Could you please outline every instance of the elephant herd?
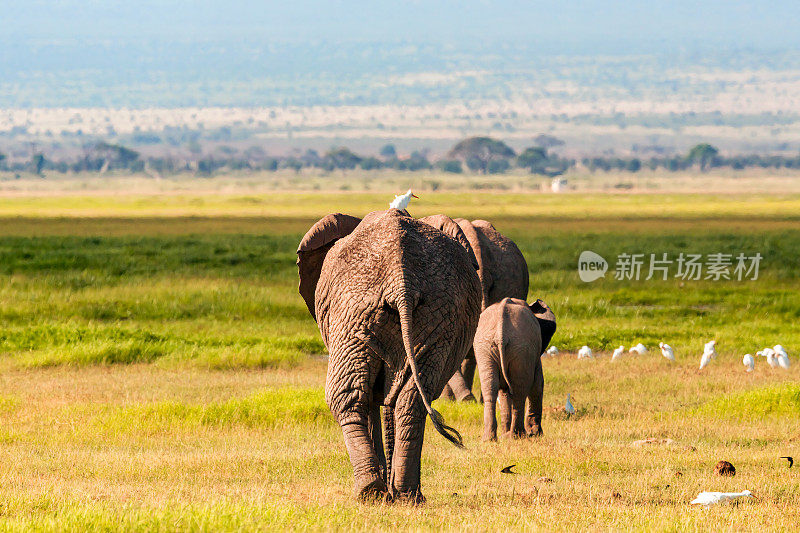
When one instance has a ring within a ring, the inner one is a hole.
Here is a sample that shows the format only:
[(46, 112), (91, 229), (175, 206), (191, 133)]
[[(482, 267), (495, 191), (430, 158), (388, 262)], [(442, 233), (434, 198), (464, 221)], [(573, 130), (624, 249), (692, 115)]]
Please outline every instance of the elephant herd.
[(426, 417), (430, 416), (434, 429), (458, 446), (463, 446), (460, 434), (448, 425), (430, 403), (441, 395), (462, 400), (472, 400), (471, 389), (476, 364), (480, 375), (484, 414), (484, 440), (497, 438), (495, 406), (499, 399), (502, 433), (515, 437), (541, 434), (542, 397), (544, 382), (540, 357), (555, 331), (555, 316), (542, 300), (527, 305), (528, 267), (518, 247), (483, 220), (469, 221), (436, 215), (417, 220), (403, 210), (374, 211), (361, 219), (339, 213), (326, 215), (309, 229), (298, 248), (299, 291), (317, 324), (329, 353), (324, 399), (341, 428), (354, 473), (356, 495), (363, 499), (377, 497), (418, 503), (424, 501), (420, 488), (421, 455)]

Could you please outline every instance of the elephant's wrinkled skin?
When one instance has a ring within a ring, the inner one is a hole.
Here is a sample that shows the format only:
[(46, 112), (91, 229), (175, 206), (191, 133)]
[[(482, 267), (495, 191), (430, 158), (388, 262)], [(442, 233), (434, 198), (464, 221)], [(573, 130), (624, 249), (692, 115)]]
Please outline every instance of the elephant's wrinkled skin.
[[(482, 294), (481, 311), (507, 297), (526, 300), (529, 287), (529, 274), (526, 260), (515, 243), (496, 230), (489, 221), (481, 220), (468, 221), (460, 218), (455, 220), (462, 230), (474, 253), (478, 264), (478, 274), (481, 281)], [(456, 372), (443, 392), (444, 397), (460, 400), (475, 400), (471, 392), (476, 365), (475, 354), (470, 349), (462, 364), (460, 370)]]
[(540, 300), (529, 306), (524, 300), (506, 298), (486, 308), (481, 314), (474, 342), (474, 351), (479, 372), (484, 403), (484, 440), (495, 440), (497, 436), (497, 426), (495, 407), (499, 399), (501, 416), (501, 432), (506, 436), (516, 437), (542, 435), (541, 423), (544, 380), (541, 362), (541, 355), (548, 345), (556, 328), (555, 317), (547, 305)]
[[(364, 498), (388, 493), (390, 497), (420, 502), (420, 464), (426, 413), (430, 414), (435, 428), (449, 439), (460, 444), (458, 432), (444, 425), (440, 415), (430, 407), (467, 353), (477, 325), (480, 309), (480, 283), (466, 244), (396, 209), (368, 214), (363, 221), (340, 214), (326, 216), (310, 229), (297, 251), (301, 293), (314, 313), (330, 356), (325, 389), (326, 401), (341, 428), (354, 472), (356, 494)], [(386, 447), (384, 454), (380, 414), (382, 405)]]

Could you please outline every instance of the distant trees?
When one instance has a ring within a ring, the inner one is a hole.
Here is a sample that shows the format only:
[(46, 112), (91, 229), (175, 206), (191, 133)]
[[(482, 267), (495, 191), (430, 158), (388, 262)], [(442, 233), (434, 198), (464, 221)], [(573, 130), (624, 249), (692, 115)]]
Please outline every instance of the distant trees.
[(711, 145), (706, 143), (702, 143), (693, 147), (690, 151), (687, 157), (687, 160), (698, 166), (701, 171), (704, 172), (711, 166), (713, 166), (717, 157), (719, 152), (718, 149)]
[(382, 158), (387, 159), (392, 159), (397, 157), (395, 146), (392, 144), (385, 144), (380, 150), (379, 154)]
[[(505, 160), (507, 165), (509, 160), (516, 155), (513, 149), (501, 141), (493, 139), (489, 137), (471, 137), (461, 141), (454, 146), (449, 153), (449, 157), (462, 160), (466, 163), (469, 168), (475, 171), (485, 174), (489, 171), (491, 162)], [(496, 169), (504, 164), (500, 163), (492, 167)]]
[(326, 153), (323, 162), (323, 167), (329, 170), (338, 169), (353, 169), (361, 162), (362, 158), (355, 154), (349, 149), (345, 147), (338, 147), (332, 149)]
[[(188, 155), (186, 150), (178, 151), (177, 155), (144, 158), (140, 153), (123, 145), (101, 142), (85, 145), (83, 155), (75, 159), (53, 159), (34, 148), (27, 152), (27, 159), (21, 154), (12, 158), (0, 153), (0, 170), (31, 173), (39, 175), (48, 170), (59, 172), (105, 172), (111, 170), (122, 170), (160, 175), (184, 172), (192, 172), (204, 177), (223, 171), (275, 171), (287, 168), (299, 173), (306, 169), (318, 169), (324, 172), (354, 170), (375, 171), (383, 169), (412, 172), (436, 169), (442, 172), (458, 174), (468, 171), (484, 174), (505, 174), (515, 167), (537, 175), (557, 176), (576, 166), (575, 162), (542, 145), (558, 145), (561, 141), (554, 137), (539, 135), (534, 140), (537, 144), (526, 148), (518, 155), (504, 142), (488, 137), (471, 137), (458, 142), (443, 159), (430, 159), (427, 150), (414, 151), (409, 155), (399, 154), (392, 143), (385, 145), (374, 155), (359, 154), (344, 146), (333, 147), (322, 155), (313, 149), (295, 150), (285, 156), (269, 156), (263, 146), (255, 145), (245, 149), (230, 145), (213, 145), (204, 149), (196, 139), (189, 139), (188, 146), (194, 154)], [(737, 169), (756, 168), (775, 168), (800, 169), (800, 155), (770, 154), (747, 154), (723, 156), (716, 147), (705, 142), (692, 147), (685, 155), (667, 155), (663, 150), (658, 156), (646, 158), (609, 155), (586, 157), (581, 160), (582, 166), (591, 172), (639, 172), (643, 169), (672, 172), (696, 168), (704, 172), (717, 167)], [(176, 144), (176, 148), (187, 144)]]
[(37, 153), (32, 156), (31, 161), (31, 165), (32, 171), (37, 175), (41, 176), (46, 162), (44, 155), (40, 153)]
[(526, 149), (521, 153), (517, 159), (517, 166), (521, 168), (527, 168), (532, 173), (550, 176), (555, 176), (561, 174), (574, 164), (573, 162), (559, 157), (555, 154), (551, 154), (543, 147), (539, 146), (535, 146)]

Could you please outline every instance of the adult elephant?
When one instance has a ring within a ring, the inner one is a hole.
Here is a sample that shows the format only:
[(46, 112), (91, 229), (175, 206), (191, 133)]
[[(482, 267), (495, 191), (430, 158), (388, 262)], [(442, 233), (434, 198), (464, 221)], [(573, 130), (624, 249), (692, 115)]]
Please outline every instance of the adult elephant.
[[(461, 446), (461, 438), (430, 405), (457, 369), (472, 343), (480, 312), (481, 290), (476, 264), (465, 238), (460, 241), (398, 209), (371, 213), (362, 220), (342, 214), (330, 214), (311, 227), (298, 247), (299, 290), (318, 325), (329, 354), (325, 392), (326, 402), (341, 428), (354, 473), (356, 494), (363, 498), (388, 494), (390, 498), (423, 502), (420, 486), (420, 464), (426, 413), (430, 416), (435, 429), (453, 443)], [(386, 446), (384, 451), (380, 414), (382, 405)]]
[[(496, 230), (492, 224), (484, 220), (475, 220), (471, 222), (462, 218), (454, 219), (462, 230), (474, 253), (478, 264), (478, 274), (482, 287), (481, 311), (505, 298), (527, 299), (529, 284), (529, 274), (526, 260), (515, 243)], [(452, 399), (474, 401), (474, 397), (471, 392), (476, 365), (474, 352), (471, 347), (460, 368), (448, 383), (443, 392), (443, 396)]]

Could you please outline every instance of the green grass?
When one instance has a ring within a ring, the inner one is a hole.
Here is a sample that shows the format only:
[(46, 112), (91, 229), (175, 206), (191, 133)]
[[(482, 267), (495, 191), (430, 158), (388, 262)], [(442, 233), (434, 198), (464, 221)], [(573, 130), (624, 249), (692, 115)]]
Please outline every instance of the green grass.
[[(531, 267), (531, 297), (543, 297), (557, 313), (558, 329), (554, 341), (566, 355), (545, 359), (545, 437), (534, 441), (480, 443), (482, 407), (436, 401), (436, 407), (465, 437), (467, 451), (459, 451), (429, 430), (423, 455), (423, 489), (429, 501), (423, 507), (357, 503), (352, 497), (351, 469), (339, 430), (324, 404), (325, 348), (296, 288), (295, 246), (306, 229), (324, 212), (337, 210), (360, 215), (385, 203), (383, 195), (241, 195), (195, 198), (174, 196), (133, 198), (29, 198), (5, 202), (0, 220), (0, 501), (0, 530), (179, 530), (372, 529), (565, 530), (604, 529), (687, 530), (794, 529), (800, 518), (800, 485), (778, 456), (800, 456), (800, 365), (794, 356), (800, 351), (800, 231), (797, 226), (800, 198), (794, 196), (538, 195), (426, 193), (413, 211), (420, 216), (435, 212), (487, 218), (519, 244)], [(620, 253), (762, 253), (761, 275), (757, 281), (615, 281), (612, 275), (588, 285), (577, 278), (577, 256), (588, 248), (612, 261)], [(761, 499), (703, 511), (687, 505), (700, 490), (738, 490), (750, 488)], [(769, 369), (760, 357), (755, 372), (744, 374), (740, 356), (780, 342), (795, 359), (790, 371)], [(650, 346), (651, 354), (610, 363), (608, 351), (640, 342)], [(703, 371), (697, 369), (704, 342), (716, 338), (719, 358)], [(733, 461), (739, 474), (730, 480), (713, 476), (713, 465), (721, 459)], [(578, 361), (568, 354), (586, 343), (601, 355), (597, 360)], [(671, 365), (656, 352), (661, 339), (674, 346), (678, 362)], [(631, 442), (648, 437), (669, 438), (674, 443), (632, 448)], [(560, 407), (569, 392), (579, 413), (567, 420)], [(517, 464), (518, 477), (498, 473), (507, 464)]]

